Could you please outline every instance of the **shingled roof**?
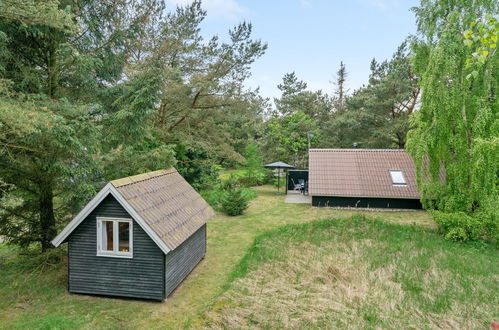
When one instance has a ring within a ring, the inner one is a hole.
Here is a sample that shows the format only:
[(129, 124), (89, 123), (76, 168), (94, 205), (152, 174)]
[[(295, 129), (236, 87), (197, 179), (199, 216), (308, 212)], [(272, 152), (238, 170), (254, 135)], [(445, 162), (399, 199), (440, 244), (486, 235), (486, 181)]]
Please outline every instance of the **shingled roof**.
[[(404, 150), (396, 149), (310, 149), (309, 156), (309, 193), (313, 196), (375, 197), (388, 198), (399, 198), (418, 199), (420, 195), (416, 185), (416, 172), (413, 160)], [(391, 170), (401, 170), (407, 184), (403, 185), (393, 184), (390, 174)]]
[(167, 170), (161, 170), (124, 178), (112, 181), (101, 190), (94, 198), (53, 241), (54, 246), (60, 245), (78, 225), (108, 194), (112, 194), (120, 203), (162, 249), (166, 253), (176, 248), (209, 220), (214, 215), (214, 211), (206, 202), (175, 169), (171, 168)]
[(174, 168), (167, 170), (162, 170), (111, 181), (111, 183), (125, 199), (166, 244), (169, 248), (173, 250), (194, 233), (215, 214), (207, 203)]

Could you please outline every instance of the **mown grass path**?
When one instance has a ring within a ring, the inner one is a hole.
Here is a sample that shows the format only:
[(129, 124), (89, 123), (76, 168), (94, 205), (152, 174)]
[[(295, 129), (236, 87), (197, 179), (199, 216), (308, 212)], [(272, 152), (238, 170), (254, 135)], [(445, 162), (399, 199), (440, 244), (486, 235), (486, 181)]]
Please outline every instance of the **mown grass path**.
[(367, 212), (316, 208), (303, 204), (284, 204), (284, 194), (278, 195), (272, 186), (255, 187), (258, 194), (257, 198), (251, 201), (249, 209), (242, 216), (230, 217), (219, 214), (208, 223), (207, 255), (165, 303), (157, 303), (145, 301), (118, 299), (69, 294), (66, 290), (67, 272), (64, 266), (46, 267), (42, 269), (34, 269), (26, 262), (30, 260), (20, 256), (12, 249), (0, 243), (0, 329), (25, 328), (149, 328), (178, 329), (198, 326), (195, 320), (220, 296), (231, 272), (252, 244), (256, 236), (285, 224), (302, 223), (325, 218), (343, 218), (355, 214), (366, 213), (372, 218), (378, 218), (395, 223), (414, 224), (430, 227), (435, 226), (429, 215), (423, 211), (395, 212)]

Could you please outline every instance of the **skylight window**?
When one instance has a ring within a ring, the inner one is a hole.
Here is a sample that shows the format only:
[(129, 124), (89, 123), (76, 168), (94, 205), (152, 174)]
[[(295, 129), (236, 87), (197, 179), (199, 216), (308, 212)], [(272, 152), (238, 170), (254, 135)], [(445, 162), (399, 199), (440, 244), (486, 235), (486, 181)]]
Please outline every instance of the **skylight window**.
[(403, 174), (401, 170), (389, 170), (393, 185), (405, 185), (407, 184)]

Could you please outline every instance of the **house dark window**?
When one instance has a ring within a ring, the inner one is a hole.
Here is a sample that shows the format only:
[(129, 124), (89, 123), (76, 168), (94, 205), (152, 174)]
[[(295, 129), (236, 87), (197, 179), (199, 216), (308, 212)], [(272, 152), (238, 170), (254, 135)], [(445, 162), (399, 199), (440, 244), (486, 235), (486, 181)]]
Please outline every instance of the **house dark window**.
[(102, 236), (103, 250), (109, 251), (113, 251), (113, 221), (103, 221), (102, 228)]
[(132, 252), (133, 241), (132, 220), (130, 219), (97, 217), (97, 255), (100, 256), (119, 257), (130, 258), (133, 256)]
[(118, 233), (119, 239), (119, 243), (118, 250), (121, 252), (129, 252), (130, 250), (130, 232), (129, 227), (130, 229), (130, 223), (126, 222), (119, 222), (119, 235)]

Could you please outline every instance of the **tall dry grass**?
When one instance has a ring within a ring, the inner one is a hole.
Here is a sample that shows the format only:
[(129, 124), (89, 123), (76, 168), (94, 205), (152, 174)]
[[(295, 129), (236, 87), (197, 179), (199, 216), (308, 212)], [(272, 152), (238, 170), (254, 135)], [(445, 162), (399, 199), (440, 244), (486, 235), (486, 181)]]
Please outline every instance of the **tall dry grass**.
[[(279, 233), (267, 237), (258, 243), (260, 252), (254, 253), (254, 258), (264, 257), (252, 266), (246, 275), (235, 279), (229, 289), (204, 316), (206, 327), (235, 329), (248, 328), (256, 329), (279, 328), (299, 329), (310, 328), (377, 328), (404, 329), (408, 328), (459, 329), (487, 328), (491, 321), (498, 319), (499, 314), (496, 296), (499, 278), (491, 267), (499, 265), (497, 260), (490, 259), (495, 250), (469, 252), (472, 246), (461, 246), (456, 250), (432, 233), (416, 230), (410, 235), (415, 237), (415, 242), (400, 240), (401, 230), (395, 225), (377, 225), (369, 220), (367, 225), (361, 221), (350, 221), (351, 227), (340, 230), (334, 225), (327, 229), (319, 226), (317, 234), (308, 225), (300, 226), (303, 233), (295, 232), (290, 235)], [(455, 259), (463, 258), (473, 263), (473, 253), (484, 256), (474, 261), (486, 260), (487, 266), (460, 270), (453, 268), (461, 263)], [(429, 240), (436, 240), (425, 247), (423, 243)]]

